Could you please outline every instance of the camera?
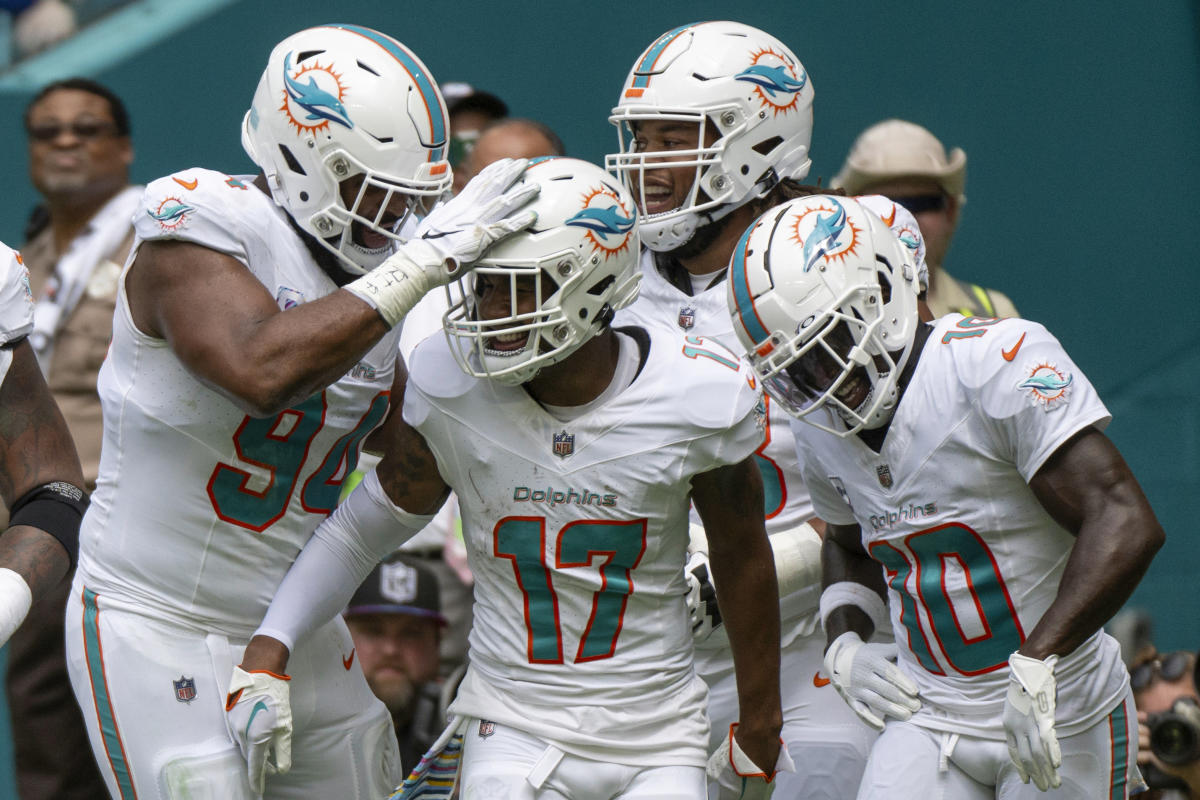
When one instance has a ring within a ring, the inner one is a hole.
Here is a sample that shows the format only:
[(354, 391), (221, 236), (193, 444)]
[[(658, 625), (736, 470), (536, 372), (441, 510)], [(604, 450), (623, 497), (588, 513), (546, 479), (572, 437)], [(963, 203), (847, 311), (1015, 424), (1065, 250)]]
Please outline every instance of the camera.
[(1153, 752), (1162, 763), (1174, 766), (1187, 764), (1200, 759), (1200, 702), (1191, 697), (1184, 697), (1176, 700), (1169, 710), (1150, 715), (1147, 722), (1150, 732), (1150, 745)]

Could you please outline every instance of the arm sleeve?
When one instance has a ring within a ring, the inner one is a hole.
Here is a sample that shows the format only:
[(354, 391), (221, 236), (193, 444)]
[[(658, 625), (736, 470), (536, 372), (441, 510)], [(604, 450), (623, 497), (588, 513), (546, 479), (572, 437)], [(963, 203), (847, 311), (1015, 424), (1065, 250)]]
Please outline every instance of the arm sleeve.
[(384, 492), (376, 474), (373, 470), (316, 530), (283, 579), (256, 634), (273, 637), (292, 650), (297, 642), (342, 611), (358, 587), (377, 563), (430, 522), (434, 515), (414, 515), (393, 504)]

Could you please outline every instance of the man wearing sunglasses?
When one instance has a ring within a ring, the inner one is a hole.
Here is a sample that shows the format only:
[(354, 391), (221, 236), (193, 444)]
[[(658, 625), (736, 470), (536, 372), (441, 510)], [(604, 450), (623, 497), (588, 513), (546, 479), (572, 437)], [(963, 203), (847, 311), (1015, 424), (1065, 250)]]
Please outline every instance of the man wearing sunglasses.
[(950, 313), (984, 317), (1014, 317), (1019, 314), (1010, 299), (1002, 293), (951, 276), (944, 270), (944, 262), (965, 201), (966, 154), (959, 148), (954, 148), (948, 156), (942, 143), (925, 128), (907, 121), (889, 119), (867, 128), (856, 140), (841, 170), (831, 183), (851, 195), (874, 194), (884, 195), (908, 209), (916, 218), (926, 244), (929, 269), (929, 283), (926, 300), (935, 318)]
[[(42, 87), (25, 112), (31, 182), (42, 198), (31, 218), (22, 252), (37, 302), (29, 341), (78, 450), (87, 492), (95, 491), (102, 435), (101, 409), (95, 383), (111, 337), (118, 274), (133, 241), (132, 214), (143, 187), (130, 185), (129, 171), (133, 158), (129, 116), (122, 100), (108, 88), (87, 78), (68, 78)], [(18, 786), (23, 799), (103, 797), (104, 784), (87, 745), (86, 730), (68, 680), (64, 648), (63, 616), (70, 585), (69, 577), (29, 613), (33, 621), (13, 634), (10, 646), (7, 688), (15, 728), (22, 732), (15, 745)]]
[(1195, 676), (1196, 656), (1183, 650), (1165, 654), (1154, 652), (1134, 662), (1130, 669), (1130, 682), (1138, 712), (1139, 730), (1138, 765), (1151, 788), (1150, 792), (1139, 797), (1148, 800), (1172, 800), (1200, 798), (1200, 758), (1173, 764), (1164, 763), (1155, 753), (1152, 744), (1150, 717), (1175, 709), (1177, 701), (1190, 700), (1200, 702)]

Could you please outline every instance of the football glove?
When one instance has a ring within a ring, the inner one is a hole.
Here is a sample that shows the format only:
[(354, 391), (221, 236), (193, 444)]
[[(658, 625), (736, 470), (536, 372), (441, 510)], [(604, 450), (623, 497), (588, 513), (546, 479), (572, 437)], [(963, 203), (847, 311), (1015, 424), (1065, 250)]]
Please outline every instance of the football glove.
[(264, 792), (266, 775), (287, 772), (291, 766), (291, 746), (292, 718), (290, 709), (288, 677), (264, 671), (247, 672), (235, 666), (226, 703), (226, 721), (231, 735), (247, 762), (250, 786), (260, 796)]
[(537, 195), (540, 189), (535, 183), (511, 188), (524, 172), (528, 160), (501, 159), (482, 170), (458, 195), (431, 211), (418, 226), (415, 237), (400, 245), (396, 252), (376, 268), (344, 287), (374, 307), (390, 326), (397, 324), (428, 291), (456, 279), (480, 258), (489, 246), (533, 224), (537, 217), (533, 211), (518, 211)]
[(1010, 679), (1002, 718), (1009, 754), (1023, 782), (1028, 784), (1031, 778), (1039, 790), (1045, 791), (1062, 785), (1057, 770), (1062, 761), (1060, 747), (1055, 730), (1056, 684), (1053, 672), (1059, 658), (1053, 654), (1043, 661), (1015, 653), (1009, 659)]
[(897, 647), (893, 644), (868, 644), (863, 642), (857, 633), (850, 631), (839, 636), (830, 646), (825, 655), (824, 664), (831, 681), (841, 696), (860, 718), (874, 729), (883, 731), (885, 716), (907, 721), (921, 706), (916, 683), (893, 662), (897, 654)]
[(714, 585), (711, 580), (708, 557), (706, 553), (697, 550), (689, 559), (685, 567), (685, 576), (688, 587), (686, 598), (694, 640), (700, 642), (708, 638), (722, 623), (722, 617), (718, 604)]
[(742, 751), (734, 735), (737, 723), (730, 725), (729, 734), (709, 759), (706, 769), (708, 778), (719, 785), (717, 800), (767, 800), (773, 793), (775, 786), (774, 779), (779, 772), (795, 772), (795, 766), (785, 744), (781, 741), (779, 755), (769, 776)]

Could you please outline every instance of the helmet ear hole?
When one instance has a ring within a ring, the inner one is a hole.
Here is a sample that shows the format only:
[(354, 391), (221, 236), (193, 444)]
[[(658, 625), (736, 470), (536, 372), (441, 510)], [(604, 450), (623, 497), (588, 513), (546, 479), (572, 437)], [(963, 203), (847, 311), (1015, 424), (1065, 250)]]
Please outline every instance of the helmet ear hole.
[(288, 167), (294, 172), (301, 175), (307, 175), (306, 172), (287, 146), (279, 143), (279, 149)]
[(881, 290), (882, 302), (885, 304), (889, 303), (891, 298), (892, 286), (889, 276), (885, 270), (881, 269), (877, 271), (877, 276)]

